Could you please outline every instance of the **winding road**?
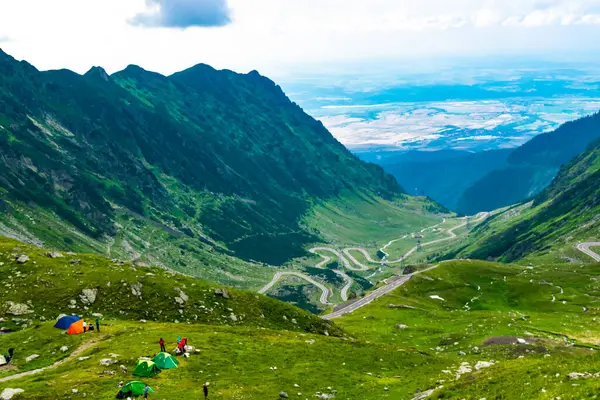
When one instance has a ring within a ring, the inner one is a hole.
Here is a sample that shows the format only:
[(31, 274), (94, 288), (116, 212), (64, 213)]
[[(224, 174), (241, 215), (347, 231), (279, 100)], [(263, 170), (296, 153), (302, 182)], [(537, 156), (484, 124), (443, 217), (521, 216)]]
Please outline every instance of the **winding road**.
[(585, 243), (577, 244), (576, 249), (580, 251), (594, 259), (596, 262), (600, 262), (600, 256), (589, 248), (594, 247), (600, 247), (600, 242), (587, 242)]
[[(419, 250), (419, 246), (415, 246), (396, 261), (385, 261), (389, 255), (385, 250), (391, 245), (400, 240), (405, 239), (410, 235), (406, 235), (400, 238), (391, 241), (379, 250), (385, 255), (384, 260), (374, 260), (366, 249), (355, 247), (347, 248), (340, 251), (327, 247), (317, 247), (309, 250), (312, 254), (319, 255), (323, 259), (314, 267), (323, 269), (333, 258), (321, 253), (331, 253), (343, 264), (344, 268), (353, 271), (367, 271), (372, 268), (362, 263), (351, 252), (360, 253), (370, 264), (385, 265), (402, 263), (410, 256)], [(357, 301), (350, 304), (346, 307), (324, 317), (330, 319), (353, 311), (368, 304), (374, 300), (404, 284), (412, 275), (398, 277), (389, 283)], [(296, 272), (277, 272), (271, 281), (258, 292), (264, 294), (286, 276), (296, 276), (318, 287), (321, 291), (320, 302), (325, 305), (330, 305), (329, 298), (332, 293), (328, 288), (307, 275)], [(424, 243), (420, 245), (422, 247), (429, 246), (458, 238), (455, 231), (466, 226), (469, 222), (465, 221), (464, 223), (447, 230), (447, 237)], [(344, 302), (348, 301), (348, 293), (353, 283), (353, 279), (341, 270), (332, 270), (346, 282), (340, 293), (340, 297)], [(472, 223), (479, 223), (488, 217), (490, 213), (480, 213)], [(441, 223), (422, 229), (421, 233), (444, 224), (448, 220), (444, 219)]]

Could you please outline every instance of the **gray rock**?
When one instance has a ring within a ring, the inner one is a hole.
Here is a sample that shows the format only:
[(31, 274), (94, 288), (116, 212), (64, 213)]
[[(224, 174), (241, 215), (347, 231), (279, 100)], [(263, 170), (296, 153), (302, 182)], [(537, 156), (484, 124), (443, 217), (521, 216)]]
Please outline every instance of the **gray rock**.
[(83, 304), (91, 305), (92, 304), (96, 301), (96, 299), (98, 291), (97, 289), (84, 289), (79, 297)]
[(100, 359), (100, 365), (105, 366), (109, 366), (115, 364), (116, 362), (118, 362), (113, 359), (110, 358)]
[(21, 315), (30, 314), (34, 312), (27, 304), (14, 303), (14, 302), (9, 301), (5, 303), (6, 313), (6, 314), (19, 316)]
[(34, 360), (40, 357), (38, 354), (34, 354), (32, 355), (31, 355), (27, 357), (26, 358), (26, 362), (29, 362)]
[(56, 259), (57, 258), (62, 258), (64, 257), (61, 253), (54, 251), (50, 251), (52, 252), (46, 252), (45, 255), (50, 258)]
[(74, 265), (78, 265), (81, 264), (81, 260), (77, 259), (75, 260), (71, 260), (70, 263)]
[(408, 326), (403, 324), (398, 324), (394, 327), (396, 327), (396, 329), (401, 329), (403, 330), (408, 328)]
[(287, 398), (285, 399), (289, 398), (288, 394), (285, 392), (280, 392), (279, 396), (281, 397), (279, 398)]
[(215, 293), (216, 296), (225, 298), (226, 299), (230, 299), (230, 295), (227, 289), (222, 288), (224, 289), (215, 289), (214, 293)]
[(0, 395), (0, 400), (11, 400), (14, 396), (19, 394), (24, 393), (24, 390), (19, 388), (15, 389), (9, 388), (5, 388)]
[(29, 260), (29, 256), (25, 255), (20, 255), (16, 257), (16, 262), (19, 264), (24, 264), (28, 262)]
[(137, 297), (141, 297), (142, 293), (142, 283), (138, 282), (136, 284), (132, 284), (131, 286), (132, 294)]
[(175, 290), (179, 292), (179, 296), (174, 299), (180, 304), (186, 303), (189, 299), (189, 296), (179, 288), (175, 288)]
[(68, 347), (66, 346), (62, 346), (60, 349), (61, 353), (62, 351), (63, 353), (68, 351)]

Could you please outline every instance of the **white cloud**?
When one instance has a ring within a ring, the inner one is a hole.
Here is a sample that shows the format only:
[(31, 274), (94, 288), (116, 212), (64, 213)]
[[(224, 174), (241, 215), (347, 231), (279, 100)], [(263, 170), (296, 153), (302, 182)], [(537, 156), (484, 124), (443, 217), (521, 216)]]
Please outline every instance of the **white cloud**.
[[(24, 58), (43, 69), (67, 67), (82, 73), (93, 65), (101, 65), (113, 72), (132, 62), (163, 73), (170, 73), (203, 61), (219, 68), (229, 68), (245, 71), (256, 68), (270, 75), (278, 75), (301, 64), (435, 55), (480, 54), (502, 54), (513, 51), (598, 50), (600, 46), (597, 39), (600, 26), (600, 0), (323, 0), (228, 0), (227, 5), (233, 23), (223, 27), (206, 29), (193, 26), (209, 24), (197, 18), (206, 15), (185, 13), (186, 7), (198, 0), (1, 0), (0, 5), (0, 36), (8, 36), (12, 41), (3, 43), (4, 50), (19, 58)], [(129, 22), (149, 11), (147, 5), (158, 4), (176, 4), (171, 13), (151, 14), (158, 19), (145, 20), (152, 25), (179, 27), (192, 26), (188, 29), (147, 29), (131, 26)], [(222, 0), (200, 0), (223, 4)]]

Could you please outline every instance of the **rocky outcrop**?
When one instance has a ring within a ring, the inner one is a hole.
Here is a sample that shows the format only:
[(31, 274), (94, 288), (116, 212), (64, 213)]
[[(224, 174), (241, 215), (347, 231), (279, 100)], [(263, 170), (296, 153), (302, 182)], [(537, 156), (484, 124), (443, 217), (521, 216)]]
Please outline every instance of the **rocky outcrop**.
[(98, 291), (97, 289), (84, 289), (81, 295), (79, 296), (82, 303), (88, 305), (89, 305), (93, 304), (96, 300), (97, 295)]
[(34, 312), (30, 307), (29, 305), (25, 304), (15, 303), (11, 301), (5, 303), (6, 313), (6, 314), (18, 316), (29, 314), (33, 313)]

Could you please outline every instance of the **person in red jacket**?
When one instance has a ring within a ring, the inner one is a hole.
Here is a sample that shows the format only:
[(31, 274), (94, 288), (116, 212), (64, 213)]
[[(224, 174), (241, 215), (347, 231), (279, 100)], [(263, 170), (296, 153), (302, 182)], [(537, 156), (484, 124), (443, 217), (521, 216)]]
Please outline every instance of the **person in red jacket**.
[(164, 339), (160, 337), (159, 344), (161, 348), (161, 352), (166, 352), (165, 343)]

